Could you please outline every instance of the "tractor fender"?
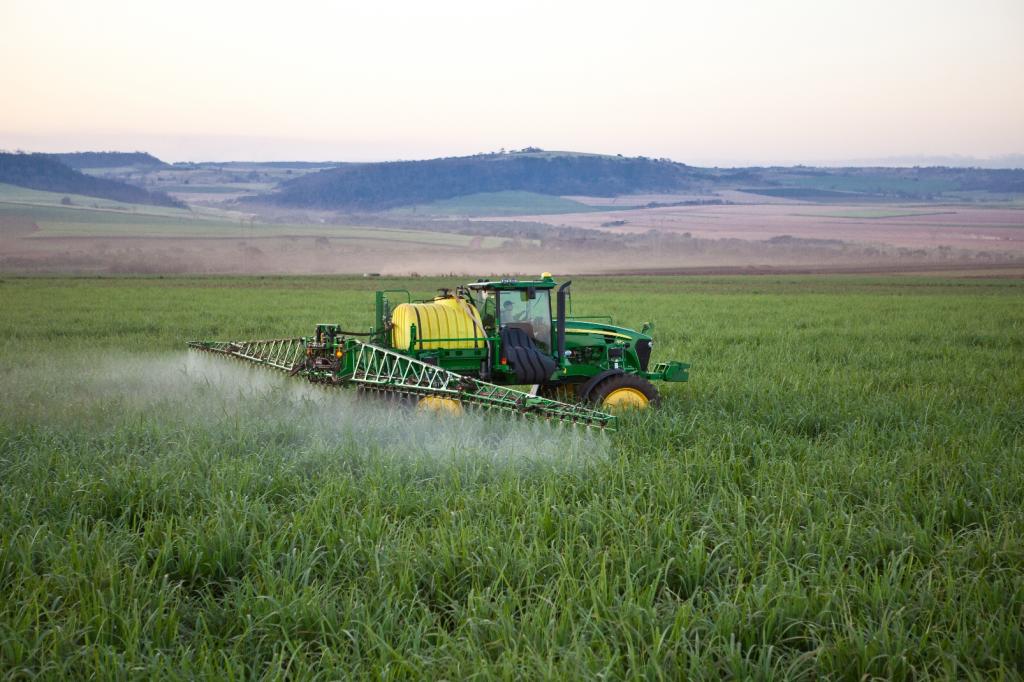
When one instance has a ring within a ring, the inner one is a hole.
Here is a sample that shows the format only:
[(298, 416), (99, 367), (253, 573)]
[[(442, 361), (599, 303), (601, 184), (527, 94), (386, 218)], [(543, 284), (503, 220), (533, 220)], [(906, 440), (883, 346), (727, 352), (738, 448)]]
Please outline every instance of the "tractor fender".
[(579, 398), (583, 401), (588, 400), (591, 392), (596, 385), (606, 378), (611, 376), (626, 373), (621, 369), (609, 369), (601, 372), (592, 377), (581, 386), (578, 391)]

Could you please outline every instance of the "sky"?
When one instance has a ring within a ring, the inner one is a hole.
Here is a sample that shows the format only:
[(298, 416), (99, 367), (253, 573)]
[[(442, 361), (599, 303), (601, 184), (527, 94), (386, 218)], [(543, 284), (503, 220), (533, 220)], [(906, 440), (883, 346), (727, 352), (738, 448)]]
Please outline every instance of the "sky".
[(629, 2), (337, 1), (271, 2), (94, 0), (0, 0), (0, 150), (147, 150), (165, 160), (377, 160), (427, 158), (527, 147), (660, 157), (701, 165), (832, 162), (855, 159), (950, 155), (989, 157), (1024, 152), (1024, 0), (826, 0)]

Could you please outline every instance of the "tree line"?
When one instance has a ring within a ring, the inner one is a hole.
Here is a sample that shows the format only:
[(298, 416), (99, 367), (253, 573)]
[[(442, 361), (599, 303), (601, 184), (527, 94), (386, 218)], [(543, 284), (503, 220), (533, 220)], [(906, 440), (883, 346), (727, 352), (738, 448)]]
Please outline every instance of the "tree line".
[(33, 153), (0, 153), (0, 182), (36, 190), (89, 196), (129, 203), (186, 208), (186, 204), (162, 192), (148, 190), (115, 180), (90, 176), (73, 169), (57, 160), (53, 155)]
[(471, 194), (513, 190), (555, 195), (613, 196), (641, 192), (671, 192), (685, 189), (704, 177), (694, 168), (662, 159), (630, 158), (590, 155), (541, 156), (507, 153), (415, 161), (350, 164), (308, 175), (285, 182), (276, 193), (255, 200), (290, 206), (353, 210), (376, 210), (435, 201)]

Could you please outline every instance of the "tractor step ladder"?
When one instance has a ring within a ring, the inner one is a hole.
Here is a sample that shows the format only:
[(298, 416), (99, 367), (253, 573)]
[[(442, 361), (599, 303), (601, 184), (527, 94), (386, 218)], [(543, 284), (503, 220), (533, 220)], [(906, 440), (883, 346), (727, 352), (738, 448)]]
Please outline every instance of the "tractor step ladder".
[[(530, 418), (602, 428), (612, 427), (614, 416), (581, 405), (559, 402), (465, 376), (382, 347), (352, 340), (346, 346), (346, 353), (355, 353), (352, 374), (336, 377), (340, 382), (324, 381), (328, 385), (351, 382), (364, 390), (386, 396), (438, 397), (452, 399), (469, 406)], [(188, 342), (192, 349), (222, 354), (291, 373), (300, 371), (305, 361), (306, 341), (301, 338), (258, 341), (219, 342)]]

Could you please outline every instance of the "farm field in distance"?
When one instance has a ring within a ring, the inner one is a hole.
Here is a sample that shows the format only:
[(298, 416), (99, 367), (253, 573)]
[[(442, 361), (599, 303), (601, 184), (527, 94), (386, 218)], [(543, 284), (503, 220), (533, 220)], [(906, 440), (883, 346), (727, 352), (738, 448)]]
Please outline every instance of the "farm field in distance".
[[(1024, 261), (1024, 211), (1010, 203), (968, 204), (827, 204), (775, 202), (628, 208), (593, 205), (584, 213), (505, 215), (529, 206), (541, 211), (553, 206), (584, 206), (585, 197), (566, 199), (521, 192), (502, 192), (437, 202), (434, 209), (417, 207), (372, 214), (290, 211), (258, 215), (223, 206), (193, 204), (186, 208), (148, 206), (0, 185), (0, 271), (23, 274), (328, 274), (377, 272), (389, 275), (495, 272), (533, 272), (541, 262), (557, 261), (567, 272), (632, 272), (653, 269), (680, 271), (719, 267), (764, 269), (812, 267), (823, 271), (843, 271), (853, 267), (888, 270), (920, 267), (1021, 265)], [(638, 195), (615, 199), (629, 202), (668, 203), (698, 199), (685, 195)], [(438, 217), (429, 210), (464, 212)]]
[[(617, 432), (600, 434), (486, 418), (436, 419), (327, 391), (183, 350), (186, 339), (279, 337), (311, 333), (316, 322), (335, 321), (358, 331), (372, 320), (372, 288), (404, 287), (423, 297), (464, 278), (258, 277), (0, 277), (0, 661), (6, 677), (300, 677), (385, 676), (459, 679), (475, 674), (526, 679), (596, 677), (795, 679), (1018, 678), (1024, 661), (1024, 279), (992, 275), (573, 277), (576, 314), (609, 314), (628, 328), (654, 321), (654, 359), (692, 362), (690, 382), (665, 388), (661, 409), (621, 418)], [(936, 220), (945, 216), (860, 217), (849, 220)]]
[[(386, 269), (423, 270), (425, 253), (468, 263), (470, 252), (497, 251), (513, 240), (499, 235), (479, 235), (348, 223), (258, 223), (246, 214), (207, 207), (180, 209), (136, 205), (82, 196), (69, 196), (70, 205), (61, 204), (66, 195), (0, 185), (0, 270), (10, 272), (70, 272), (78, 274), (208, 272), (273, 272), (298, 273)], [(534, 240), (518, 240), (519, 248), (533, 246)]]
[(534, 220), (560, 225), (622, 233), (640, 233), (657, 230), (672, 234), (686, 233), (696, 238), (715, 239), (766, 240), (784, 235), (805, 240), (839, 239), (850, 242), (917, 249), (953, 248), (979, 251), (990, 249), (1016, 255), (1024, 254), (1024, 209), (1015, 205), (994, 205), (938, 204), (828, 205), (793, 202), (694, 206), (674, 206), (529, 216)]
[(703, 273), (715, 268), (729, 272), (889, 272), (915, 270), (1020, 267), (1024, 260), (1024, 170), (930, 167), (899, 168), (699, 168), (669, 160), (532, 149), (394, 163), (232, 162), (166, 163), (146, 153), (69, 154), (59, 157), (81, 169), (77, 172), (46, 156), (0, 154), (0, 190), (0, 272), (20, 274), (122, 274), (277, 275), (377, 273), (391, 276), (486, 272), (517, 273), (541, 271), (552, 261), (565, 273)]

